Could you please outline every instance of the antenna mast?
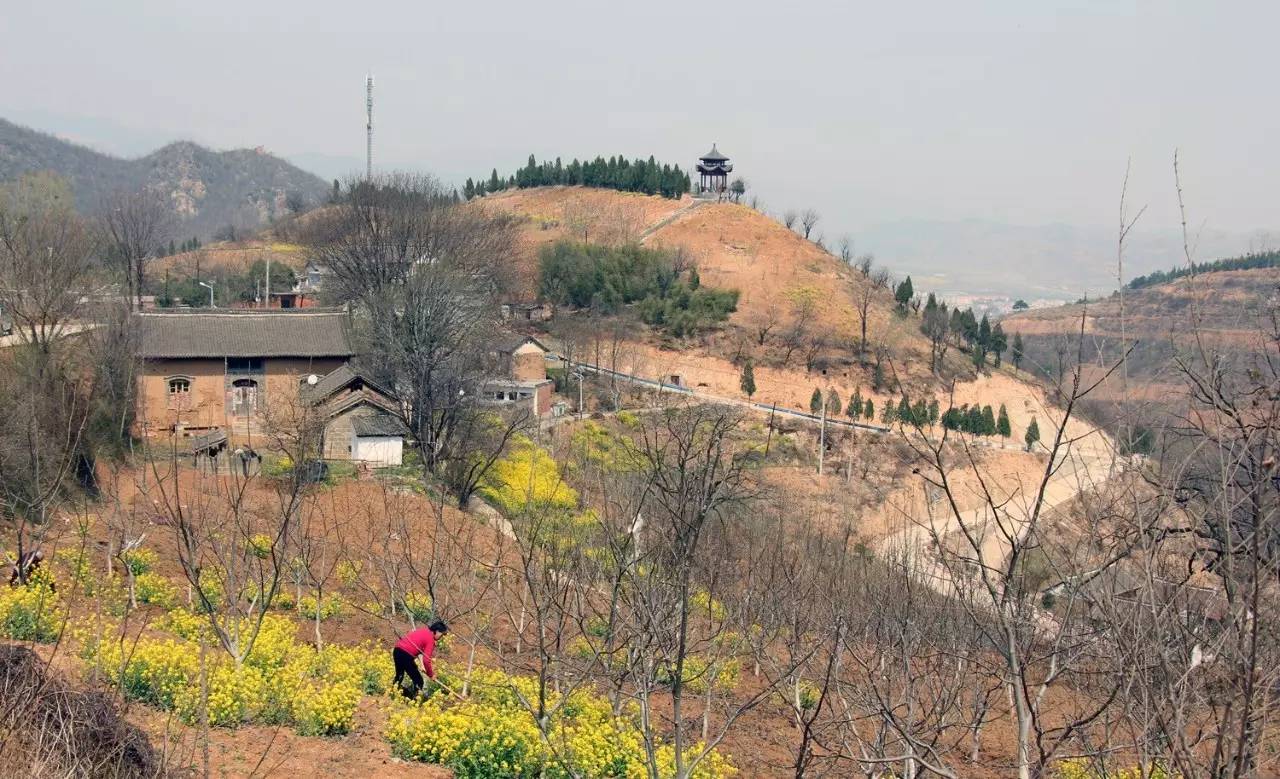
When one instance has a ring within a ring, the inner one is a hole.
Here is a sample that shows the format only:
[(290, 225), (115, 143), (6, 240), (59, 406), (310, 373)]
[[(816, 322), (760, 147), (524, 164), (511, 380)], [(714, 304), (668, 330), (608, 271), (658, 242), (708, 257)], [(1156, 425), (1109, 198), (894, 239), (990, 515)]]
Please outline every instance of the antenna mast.
[(367, 102), (367, 161), (366, 178), (371, 180), (372, 176), (373, 125), (373, 96), (374, 80), (372, 74), (368, 74), (366, 80)]

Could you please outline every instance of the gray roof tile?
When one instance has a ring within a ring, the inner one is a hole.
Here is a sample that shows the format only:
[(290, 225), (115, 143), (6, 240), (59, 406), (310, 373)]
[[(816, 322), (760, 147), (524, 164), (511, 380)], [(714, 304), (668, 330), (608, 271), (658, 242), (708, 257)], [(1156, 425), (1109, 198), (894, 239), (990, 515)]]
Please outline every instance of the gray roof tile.
[(146, 359), (249, 357), (348, 357), (354, 354), (346, 314), (339, 310), (281, 310), (144, 312), (137, 315), (140, 333), (140, 356)]

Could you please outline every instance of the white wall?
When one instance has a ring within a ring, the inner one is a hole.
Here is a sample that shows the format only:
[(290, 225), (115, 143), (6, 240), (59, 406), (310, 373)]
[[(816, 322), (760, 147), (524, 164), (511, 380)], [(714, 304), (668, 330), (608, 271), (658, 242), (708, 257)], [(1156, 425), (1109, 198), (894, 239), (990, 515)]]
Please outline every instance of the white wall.
[(379, 466), (398, 466), (402, 464), (403, 450), (403, 438), (398, 436), (361, 436), (353, 437), (354, 441), (351, 459)]

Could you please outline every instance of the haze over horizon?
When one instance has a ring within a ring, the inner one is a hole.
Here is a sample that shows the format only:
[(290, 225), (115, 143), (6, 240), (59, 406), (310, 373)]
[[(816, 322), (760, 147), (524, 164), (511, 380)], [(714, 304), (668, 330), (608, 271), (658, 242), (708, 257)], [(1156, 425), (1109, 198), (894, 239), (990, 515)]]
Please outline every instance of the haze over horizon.
[(376, 74), (375, 167), (425, 169), (459, 185), (467, 176), (513, 171), (532, 153), (543, 158), (622, 154), (690, 164), (715, 141), (770, 211), (816, 207), (829, 244), (895, 223), (980, 220), (1003, 225), (1069, 225), (1091, 235), (1114, 235), (1125, 162), (1131, 159), (1130, 208), (1147, 207), (1139, 230), (1165, 236), (1179, 225), (1171, 157), (1179, 148), (1183, 186), (1193, 230), (1225, 235), (1222, 245), (1246, 248), (1250, 235), (1280, 227), (1272, 183), (1280, 178), (1280, 107), (1268, 100), (1270, 76), (1263, 60), (1280, 17), (1276, 3), (1238, 3), (1226, 8), (1183, 3), (996, 3), (982, 9), (934, 3), (929, 10), (821, 1), (796, 10), (773, 3), (652, 3), (632, 7), (576, 2), (445, 7), (392, 3), (373, 9), (289, 0), (177, 9), (155, 1), (128, 3), (130, 10), (75, 0), (57, 0), (9, 8), (7, 45), (0, 49), (0, 116), (118, 155), (136, 156), (172, 140), (189, 139), (217, 148), (260, 146), (328, 178), (364, 167), (364, 73)]

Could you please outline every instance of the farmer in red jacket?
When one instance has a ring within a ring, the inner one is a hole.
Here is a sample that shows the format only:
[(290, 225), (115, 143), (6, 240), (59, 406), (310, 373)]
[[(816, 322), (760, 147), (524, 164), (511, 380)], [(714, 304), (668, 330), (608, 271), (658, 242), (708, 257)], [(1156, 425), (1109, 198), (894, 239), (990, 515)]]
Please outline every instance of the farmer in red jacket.
[[(392, 653), (395, 670), (394, 684), (399, 686), (406, 698), (415, 699), (422, 690), (424, 681), (415, 664), (415, 658), (421, 656), (421, 663), (428, 678), (435, 679), (435, 674), (432, 664), (432, 658), (437, 641), (448, 632), (448, 626), (442, 621), (436, 620), (428, 626), (415, 629), (406, 634), (396, 643)], [(401, 683), (406, 675), (412, 683), (414, 689), (410, 693)]]

